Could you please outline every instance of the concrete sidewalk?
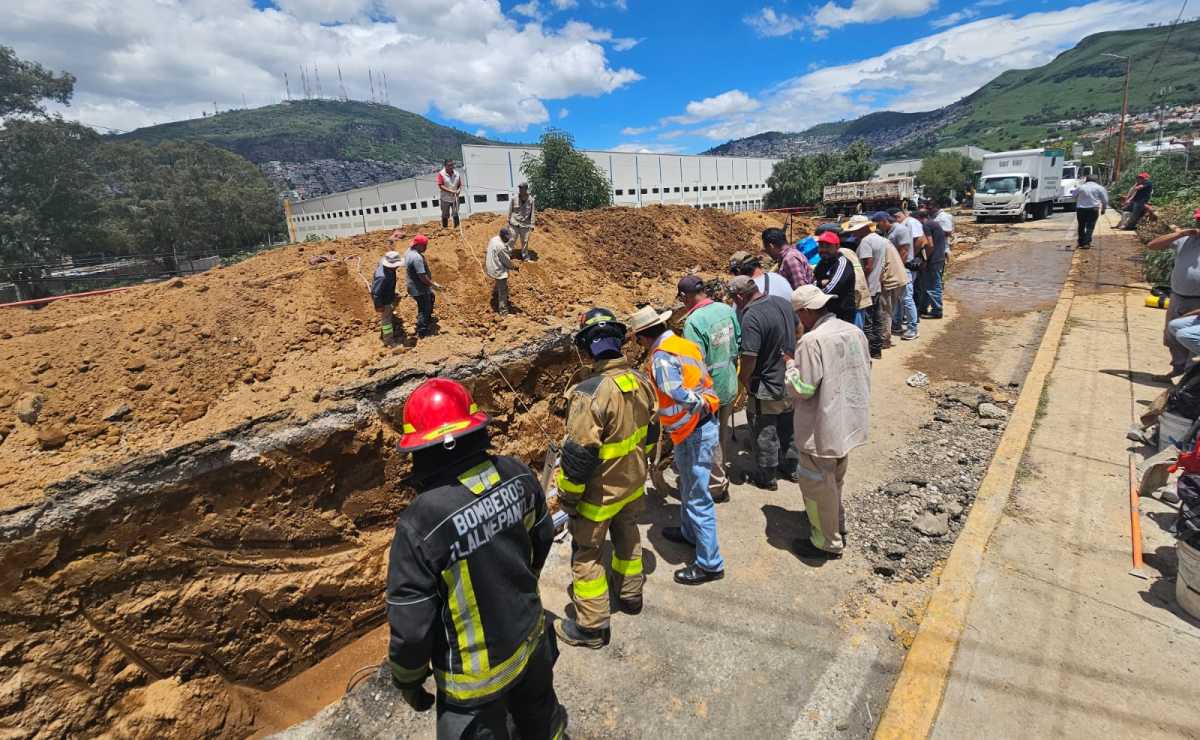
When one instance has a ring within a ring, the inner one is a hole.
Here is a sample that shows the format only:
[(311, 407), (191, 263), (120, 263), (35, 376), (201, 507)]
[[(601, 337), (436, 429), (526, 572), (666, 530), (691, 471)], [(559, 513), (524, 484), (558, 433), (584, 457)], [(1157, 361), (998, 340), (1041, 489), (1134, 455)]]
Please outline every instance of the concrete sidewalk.
[(1193, 692), (1200, 683), (1200, 624), (1174, 606), (1175, 541), (1167, 532), (1173, 509), (1155, 500), (1141, 499), (1141, 517), (1148, 581), (1130, 575), (1128, 426), (1163, 386), (1149, 382), (1149, 374), (1165, 370), (1167, 354), (1161, 343), (1163, 311), (1143, 307), (1143, 290), (1116, 287), (1107, 266), (1130, 259), (1133, 236), (1105, 231), (1092, 251), (1080, 255), (1080, 279), (1055, 364), (1039, 406), (1038, 420), (1006, 511), (991, 538), (931, 737), (949, 739), (993, 737), (1165, 738), (1200, 737), (1200, 715)]

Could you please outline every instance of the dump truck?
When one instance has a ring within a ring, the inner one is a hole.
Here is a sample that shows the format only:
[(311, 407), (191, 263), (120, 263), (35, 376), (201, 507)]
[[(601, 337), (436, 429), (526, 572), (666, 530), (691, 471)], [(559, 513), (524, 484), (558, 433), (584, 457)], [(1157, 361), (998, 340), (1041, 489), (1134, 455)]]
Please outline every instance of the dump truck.
[(1022, 222), (1028, 217), (1039, 220), (1050, 215), (1059, 196), (1065, 157), (1065, 152), (1055, 149), (1028, 149), (988, 154), (983, 157), (983, 169), (973, 198), (973, 213), (978, 223), (990, 218), (1005, 218)]
[(909, 208), (915, 204), (917, 195), (913, 176), (900, 177), (841, 183), (825, 186), (822, 201), (826, 216), (830, 217), (840, 214), (869, 213), (873, 211), (894, 207)]

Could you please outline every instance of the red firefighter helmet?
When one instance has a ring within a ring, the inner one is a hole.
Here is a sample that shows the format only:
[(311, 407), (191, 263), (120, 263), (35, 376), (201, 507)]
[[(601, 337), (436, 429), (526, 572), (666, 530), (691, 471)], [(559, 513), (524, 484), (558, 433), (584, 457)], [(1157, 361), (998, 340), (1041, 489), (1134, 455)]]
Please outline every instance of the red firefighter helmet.
[(465, 387), (456, 381), (445, 378), (432, 378), (422, 383), (410, 396), (403, 410), (403, 436), (399, 444), (400, 450), (411, 451), (439, 444), (452, 448), (456, 438), (485, 427), (489, 422), (489, 416), (480, 410)]

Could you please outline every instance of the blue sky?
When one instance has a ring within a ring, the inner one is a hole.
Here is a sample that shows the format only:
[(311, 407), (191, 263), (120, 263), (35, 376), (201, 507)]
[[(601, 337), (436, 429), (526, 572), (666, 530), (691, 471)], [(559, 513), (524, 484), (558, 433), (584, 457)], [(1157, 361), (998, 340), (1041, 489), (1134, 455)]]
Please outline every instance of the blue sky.
[(878, 110), (928, 110), (961, 98), (1007, 69), (1040, 66), (1088, 34), (1174, 20), (1180, 0), (1095, 0), (1075, 3), (1046, 0), (828, 0), (821, 2), (686, 2), (682, 0), (138, 0), (17, 0), (9, 7), (0, 43), (12, 45), (20, 56), (77, 74), (76, 99), (62, 114), (93, 125), (125, 130), (228, 108), (276, 103), (284, 96), (283, 74), (287, 72), (293, 95), (300, 95), (300, 68), (319, 69), (326, 96), (335, 93), (336, 67), (342, 67), (351, 98), (369, 99), (368, 73), (387, 73), (390, 102), (443, 123), (503, 140), (532, 142), (548, 125), (568, 129), (583, 147), (694, 153), (731, 139), (767, 130), (793, 131)]

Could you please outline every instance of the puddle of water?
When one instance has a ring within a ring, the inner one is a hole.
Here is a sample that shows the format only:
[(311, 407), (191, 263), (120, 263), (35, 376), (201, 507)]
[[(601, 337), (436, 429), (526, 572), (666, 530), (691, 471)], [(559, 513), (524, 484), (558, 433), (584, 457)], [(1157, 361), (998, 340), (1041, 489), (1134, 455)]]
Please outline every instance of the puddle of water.
[(1045, 308), (1056, 301), (1071, 263), (1072, 252), (1064, 249), (1059, 242), (1031, 241), (1009, 236), (1001, 246), (966, 263), (952, 274), (946, 285), (947, 296), (956, 303), (961, 316), (1014, 315)]

